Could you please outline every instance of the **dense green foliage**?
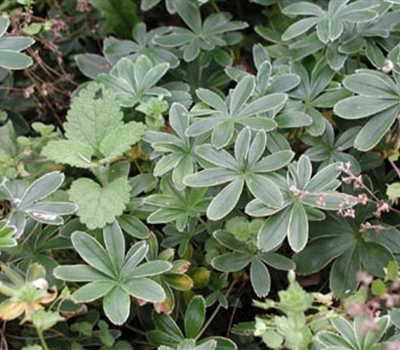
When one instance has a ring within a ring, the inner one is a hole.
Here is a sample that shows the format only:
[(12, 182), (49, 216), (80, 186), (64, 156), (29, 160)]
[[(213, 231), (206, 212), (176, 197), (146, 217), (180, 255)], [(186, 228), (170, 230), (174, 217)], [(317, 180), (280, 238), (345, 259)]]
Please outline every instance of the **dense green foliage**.
[(350, 349), (400, 349), (400, 241), (398, 201), (400, 197), (400, 1), (396, 0), (140, 0), (5, 0), (0, 5), (0, 289), (0, 349), (227, 350), (291, 349), (295, 350)]

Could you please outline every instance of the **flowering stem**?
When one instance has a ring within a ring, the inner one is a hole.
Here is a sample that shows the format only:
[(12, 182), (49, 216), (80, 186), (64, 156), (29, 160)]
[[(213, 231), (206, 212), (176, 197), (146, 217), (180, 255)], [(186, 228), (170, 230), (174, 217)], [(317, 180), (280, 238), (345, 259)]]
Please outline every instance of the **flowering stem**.
[(43, 335), (43, 331), (37, 328), (37, 332), (42, 346), (44, 350), (49, 350), (49, 349)]

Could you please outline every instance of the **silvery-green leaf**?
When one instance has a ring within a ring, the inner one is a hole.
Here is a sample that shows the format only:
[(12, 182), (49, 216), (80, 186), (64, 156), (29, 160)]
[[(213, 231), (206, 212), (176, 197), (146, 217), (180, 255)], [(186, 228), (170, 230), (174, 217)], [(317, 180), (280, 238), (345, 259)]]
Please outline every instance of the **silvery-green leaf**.
[(320, 20), (319, 18), (306, 18), (296, 22), (286, 29), (282, 36), (282, 40), (287, 41), (299, 36), (304, 33), (306, 32), (317, 24)]
[(139, 241), (131, 247), (126, 255), (124, 265), (122, 271), (122, 277), (127, 279), (136, 266), (138, 266), (141, 261), (143, 260), (147, 253), (149, 248), (148, 244), (144, 241)]
[(224, 147), (229, 143), (232, 138), (234, 134), (234, 123), (230, 120), (226, 120), (215, 126), (212, 133), (211, 141), (214, 146), (219, 149)]
[(374, 74), (370, 74), (366, 71), (347, 76), (343, 82), (343, 83), (346, 88), (351, 91), (357, 93), (361, 95), (366, 96), (373, 98), (395, 99), (397, 94), (393, 82), (385, 76), (381, 77)]
[(121, 270), (124, 263), (125, 257), (125, 239), (121, 229), (118, 223), (115, 221), (111, 224), (106, 225), (103, 229), (103, 236), (106, 248), (113, 266), (115, 273), (118, 275)]
[(58, 278), (67, 281), (81, 282), (100, 281), (109, 281), (111, 277), (107, 275), (98, 270), (93, 267), (88, 265), (83, 265), (77, 264), (75, 265), (65, 265), (59, 266), (54, 269), (54, 275)]
[(13, 70), (17, 70), (24, 69), (32, 65), (33, 63), (33, 59), (28, 56), (24, 54), (17, 52), (9, 50), (1, 50), (0, 53), (0, 67), (7, 69)]
[(199, 172), (185, 177), (183, 182), (186, 186), (195, 187), (203, 187), (214, 186), (228, 182), (232, 181), (238, 176), (237, 172), (229, 169), (224, 169), (219, 168), (215, 169), (209, 169), (203, 170)]
[(375, 98), (364, 96), (356, 96), (347, 98), (337, 103), (334, 108), (334, 113), (342, 118), (347, 119), (358, 119), (368, 117), (391, 108), (398, 105), (398, 101), (395, 99), (387, 99)]
[(307, 242), (308, 236), (308, 220), (306, 212), (302, 204), (298, 202), (294, 202), (291, 207), (290, 214), (290, 221), (288, 229), (288, 240), (289, 244), (293, 251), (298, 252), (304, 249)]
[(253, 92), (255, 87), (255, 81), (254, 77), (250, 76), (246, 76), (239, 82), (233, 91), (230, 101), (230, 107), (229, 109), (231, 114), (234, 115), (238, 113), (249, 99)]
[(354, 142), (354, 147), (362, 151), (368, 151), (375, 147), (384, 136), (388, 132), (395, 121), (399, 113), (400, 107), (396, 105), (375, 115), (367, 124), (363, 126), (363, 127), (357, 136)]
[(245, 118), (258, 115), (258, 114), (270, 111), (279, 108), (283, 107), (289, 97), (285, 94), (281, 93), (275, 93), (265, 96), (261, 97), (258, 99), (248, 104), (242, 109), (240, 110), (239, 117), (241, 118)]
[(265, 265), (261, 260), (256, 258), (252, 260), (250, 268), (250, 280), (254, 291), (259, 298), (267, 296), (270, 290), (271, 284), (271, 279), (270, 274), (268, 269)]
[(247, 254), (235, 252), (230, 253), (226, 253), (218, 256), (213, 259), (211, 263), (214, 268), (221, 271), (226, 272), (232, 272), (239, 271), (246, 267), (251, 261), (251, 257)]
[(113, 278), (115, 275), (112, 264), (108, 254), (104, 248), (98, 241), (91, 236), (83, 232), (75, 231), (71, 237), (72, 243), (74, 247), (84, 261), (88, 264), (94, 268), (107, 275)]
[(266, 133), (263, 131), (259, 131), (256, 135), (251, 144), (250, 148), (248, 152), (248, 158), (247, 156), (249, 166), (252, 167), (261, 157), (265, 151), (266, 147), (267, 139)]
[(29, 187), (25, 192), (18, 207), (22, 208), (37, 201), (46, 197), (53, 193), (60, 187), (63, 182), (65, 178), (64, 174), (58, 171), (54, 171), (46, 174), (41, 177), (32, 183)]
[(10, 22), (6, 17), (0, 16), (0, 37), (3, 36), (7, 29), (10, 23)]
[(4, 38), (0, 38), (0, 51), (7, 50), (14, 51), (18, 52), (23, 50), (34, 44), (35, 40), (29, 37), (2, 37)]
[(287, 165), (292, 160), (294, 156), (294, 152), (290, 151), (279, 151), (267, 156), (263, 158), (258, 162), (255, 165), (251, 170), (258, 173), (266, 173), (275, 171)]
[(228, 112), (227, 107), (225, 103), (219, 95), (218, 95), (214, 92), (210, 90), (200, 88), (196, 90), (196, 94), (202, 101), (221, 113), (228, 116)]
[(269, 207), (275, 208), (279, 208), (283, 203), (283, 197), (277, 185), (271, 180), (267, 177), (262, 175), (257, 174), (253, 174), (246, 179), (246, 184), (253, 195)]
[(237, 166), (235, 158), (233, 158), (231, 154), (224, 150), (218, 150), (208, 144), (202, 144), (204, 145), (197, 146), (195, 150), (196, 154), (207, 161), (211, 163), (220, 167), (224, 167), (225, 168), (234, 170)]
[(116, 286), (104, 296), (103, 301), (103, 308), (105, 313), (107, 317), (113, 324), (118, 325), (122, 325), (127, 319), (129, 315), (130, 311), (130, 307), (131, 303), (129, 294), (125, 291), (123, 287), (119, 286)]
[(162, 302), (166, 297), (165, 293), (161, 286), (157, 283), (148, 278), (132, 278), (134, 279), (125, 280), (122, 285), (122, 288), (128, 293), (134, 297), (153, 303)]
[(78, 289), (72, 294), (72, 297), (75, 302), (82, 303), (87, 302), (91, 302), (102, 297), (108, 293), (111, 289), (115, 287), (115, 283), (107, 281), (97, 281), (95, 282), (89, 283)]
[(290, 225), (290, 220), (291, 206), (290, 206), (273, 215), (268, 218), (258, 232), (257, 243), (258, 248), (263, 251), (270, 251), (275, 249), (282, 243), (286, 236)]
[(219, 220), (226, 216), (230, 212), (231, 212), (238, 202), (243, 189), (244, 183), (243, 179), (235, 179), (228, 185), (222, 190), (219, 193), (211, 202), (207, 210), (207, 217), (211, 220)]
[(146, 262), (140, 265), (133, 269), (134, 270), (130, 273), (129, 278), (135, 278), (150, 277), (155, 276), (161, 274), (170, 270), (173, 266), (170, 262), (162, 260), (156, 260), (152, 261)]
[(239, 167), (243, 167), (246, 158), (250, 147), (251, 132), (249, 128), (244, 128), (238, 135), (235, 143), (234, 150), (234, 155)]

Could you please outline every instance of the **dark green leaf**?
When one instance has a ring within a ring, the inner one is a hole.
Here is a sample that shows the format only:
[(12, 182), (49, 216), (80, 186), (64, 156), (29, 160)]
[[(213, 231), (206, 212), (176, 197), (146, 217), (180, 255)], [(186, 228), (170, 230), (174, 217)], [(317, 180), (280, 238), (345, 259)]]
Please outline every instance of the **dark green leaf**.
[(205, 319), (205, 299), (201, 296), (194, 296), (190, 301), (185, 313), (184, 321), (185, 333), (187, 338), (196, 338), (204, 323)]
[(258, 297), (265, 297), (269, 293), (271, 285), (271, 278), (268, 269), (260, 259), (254, 258), (252, 261), (250, 268), (250, 278), (253, 289)]

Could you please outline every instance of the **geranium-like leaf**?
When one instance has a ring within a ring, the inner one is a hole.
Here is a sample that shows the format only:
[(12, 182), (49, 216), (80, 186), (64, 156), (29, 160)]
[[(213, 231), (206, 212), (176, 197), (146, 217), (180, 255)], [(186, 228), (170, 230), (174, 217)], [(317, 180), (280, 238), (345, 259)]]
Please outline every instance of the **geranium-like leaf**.
[(107, 224), (113, 222), (117, 216), (121, 215), (126, 205), (129, 201), (130, 195), (130, 187), (127, 179), (119, 178), (103, 187), (102, 187), (91, 179), (81, 178), (75, 181), (74, 181), (69, 191), (70, 199), (79, 206), (77, 213), (82, 223), (86, 224), (89, 229), (102, 228)]
[(43, 155), (50, 159), (59, 163), (85, 168), (92, 168), (98, 166), (98, 162), (92, 162), (92, 156), (100, 157), (100, 163), (108, 163), (122, 154), (129, 149), (131, 145), (139, 141), (144, 132), (145, 126), (141, 123), (132, 122), (125, 124), (122, 119), (124, 114), (120, 111), (120, 106), (112, 92), (104, 88), (104, 86), (96, 83), (92, 83), (82, 90), (73, 102), (67, 116), (67, 122), (63, 125), (66, 131), (65, 135), (68, 140), (51, 141), (43, 149)]
[(44, 147), (42, 151), (42, 155), (53, 161), (57, 163), (63, 164), (67, 164), (73, 166), (83, 168), (92, 168), (97, 166), (96, 163), (92, 163), (92, 159), (94, 151), (92, 147), (88, 144), (77, 141), (65, 140), (59, 140), (57, 141), (51, 141)]
[(108, 91), (101, 85), (93, 83), (88, 85), (85, 89), (81, 91), (72, 104), (67, 116), (67, 121), (64, 125), (66, 132), (66, 137), (70, 140), (78, 141), (91, 146), (94, 150), (98, 149), (102, 140), (116, 129), (123, 124), (122, 120), (123, 114), (120, 109), (119, 105), (112, 92)]
[(131, 146), (139, 141), (144, 132), (145, 128), (144, 124), (135, 122), (131, 122), (120, 126), (110, 133), (101, 141), (99, 149), (104, 156), (103, 162), (111, 160), (121, 155), (126, 151), (130, 149)]

